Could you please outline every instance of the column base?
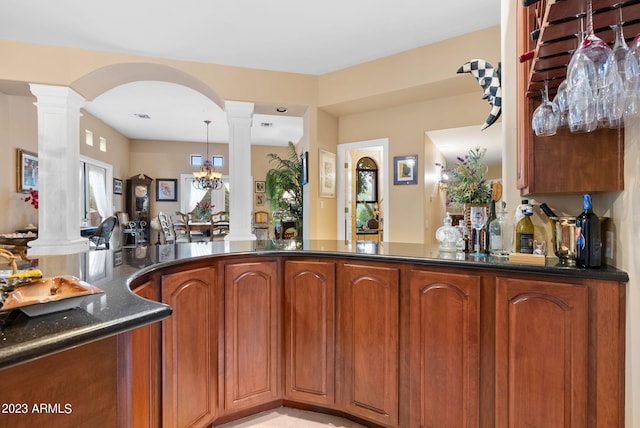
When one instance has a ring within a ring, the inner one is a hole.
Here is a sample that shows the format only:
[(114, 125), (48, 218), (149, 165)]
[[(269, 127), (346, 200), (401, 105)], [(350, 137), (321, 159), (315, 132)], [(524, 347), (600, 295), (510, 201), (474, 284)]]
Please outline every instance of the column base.
[(86, 238), (79, 238), (72, 240), (63, 240), (47, 241), (40, 239), (33, 240), (28, 243), (28, 256), (60, 255), (67, 254), (74, 254), (90, 250), (89, 240)]

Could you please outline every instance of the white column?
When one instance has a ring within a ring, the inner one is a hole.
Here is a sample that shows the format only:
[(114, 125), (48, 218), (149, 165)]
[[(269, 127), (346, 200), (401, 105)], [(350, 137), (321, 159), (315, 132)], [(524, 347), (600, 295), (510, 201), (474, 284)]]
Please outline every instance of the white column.
[(224, 238), (229, 241), (250, 240), (256, 239), (251, 230), (252, 220), (253, 194), (251, 179), (251, 128), (254, 109), (254, 104), (246, 102), (226, 101), (225, 106), (229, 128), (229, 172), (230, 194), (229, 208), (230, 224), (230, 233)]
[(30, 248), (28, 252), (29, 256), (71, 254), (89, 250), (89, 243), (87, 239), (80, 236), (79, 214), (80, 196), (79, 167), (80, 109), (84, 104), (84, 98), (68, 87), (30, 84), (31, 92), (37, 97), (38, 131), (38, 187), (39, 191), (38, 230), (38, 238), (28, 244)]

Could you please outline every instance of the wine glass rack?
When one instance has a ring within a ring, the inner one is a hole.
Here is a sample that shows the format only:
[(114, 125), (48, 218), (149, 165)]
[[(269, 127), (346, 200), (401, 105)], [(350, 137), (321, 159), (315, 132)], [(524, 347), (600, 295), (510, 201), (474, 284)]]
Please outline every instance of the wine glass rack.
[[(530, 38), (520, 41), (519, 46), (522, 62), (530, 62), (526, 97), (535, 98), (540, 96), (540, 90), (544, 88), (544, 81), (548, 81), (550, 95), (554, 94), (566, 75), (567, 66), (574, 51), (578, 47), (580, 31), (586, 28), (587, 12), (587, 0), (541, 0), (527, 6), (519, 5), (525, 8), (522, 25), (529, 30)], [(622, 13), (623, 27), (625, 38), (629, 44), (640, 32), (640, 0), (592, 0), (594, 33), (612, 46), (615, 34), (609, 26), (620, 23), (620, 8)]]

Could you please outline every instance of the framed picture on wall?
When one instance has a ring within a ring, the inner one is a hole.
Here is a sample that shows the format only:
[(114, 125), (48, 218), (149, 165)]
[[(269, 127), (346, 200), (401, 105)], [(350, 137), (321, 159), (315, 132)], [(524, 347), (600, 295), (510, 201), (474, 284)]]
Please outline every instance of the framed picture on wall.
[(255, 193), (264, 193), (266, 188), (265, 183), (265, 181), (255, 181)]
[(258, 206), (263, 206), (265, 203), (265, 193), (256, 193), (255, 196), (255, 205)]
[(25, 193), (29, 192), (29, 189), (38, 190), (38, 159), (35, 153), (24, 150), (18, 148), (17, 151), (17, 181), (16, 179), (17, 187), (16, 191), (19, 193)]
[(336, 154), (326, 151), (320, 150), (319, 163), (319, 177), (320, 181), (319, 186), (319, 197), (335, 198), (336, 182)]
[(122, 195), (123, 186), (123, 182), (121, 179), (115, 178), (114, 177), (113, 184), (114, 182), (113, 193), (117, 195)]
[(177, 179), (168, 179), (158, 178), (156, 181), (156, 201), (162, 201), (173, 202), (177, 201)]
[(417, 184), (417, 155), (394, 157), (394, 185), (413, 184)]

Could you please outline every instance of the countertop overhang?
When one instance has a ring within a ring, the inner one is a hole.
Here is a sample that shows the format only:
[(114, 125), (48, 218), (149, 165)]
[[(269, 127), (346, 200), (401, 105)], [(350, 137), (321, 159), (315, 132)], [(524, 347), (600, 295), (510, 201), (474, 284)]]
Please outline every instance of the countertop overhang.
[(38, 258), (38, 266), (46, 277), (71, 274), (105, 290), (103, 294), (88, 296), (78, 308), (32, 318), (20, 312), (12, 312), (10, 322), (0, 328), (0, 370), (57, 352), (114, 335), (161, 320), (171, 315), (171, 306), (141, 298), (131, 292), (130, 285), (136, 278), (154, 271), (193, 260), (237, 255), (321, 257), (394, 262), (428, 266), (442, 266), (560, 276), (613, 281), (627, 283), (629, 278), (626, 272), (607, 266), (596, 269), (584, 269), (559, 265), (557, 259), (548, 256), (546, 266), (525, 265), (509, 263), (506, 258), (480, 257), (462, 253), (442, 253), (436, 247), (419, 244), (394, 243), (366, 241), (283, 241), (222, 241), (146, 246), (113, 250), (96, 250), (65, 256), (46, 256)]

